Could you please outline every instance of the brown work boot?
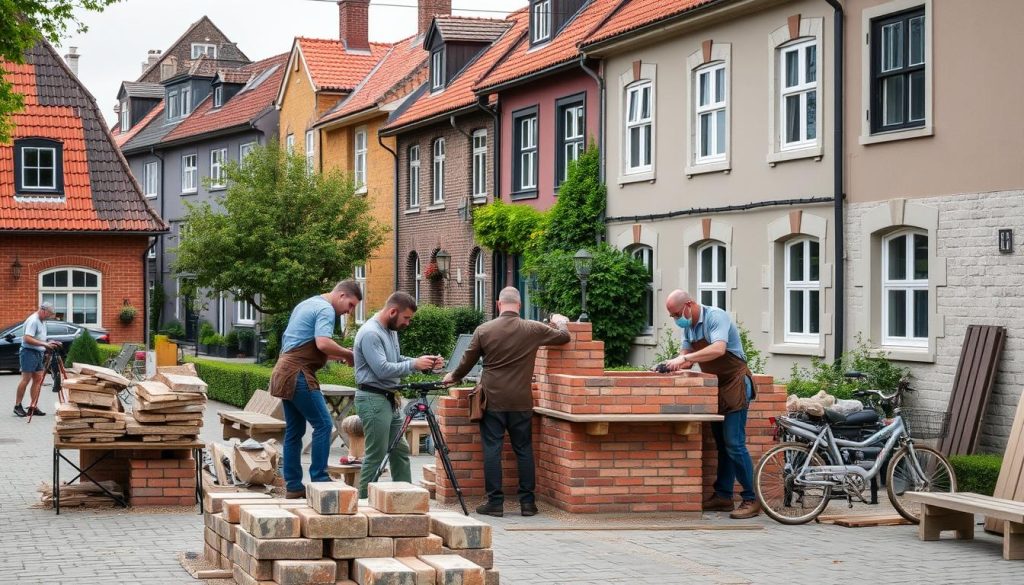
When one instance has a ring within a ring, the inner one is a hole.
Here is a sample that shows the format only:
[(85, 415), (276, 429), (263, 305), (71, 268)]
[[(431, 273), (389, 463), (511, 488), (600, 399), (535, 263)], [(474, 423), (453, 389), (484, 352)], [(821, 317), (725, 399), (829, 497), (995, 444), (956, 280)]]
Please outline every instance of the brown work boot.
[(718, 496), (716, 493), (711, 496), (702, 503), (702, 510), (710, 512), (713, 511), (720, 511), (731, 512), (734, 508), (734, 504), (732, 500)]
[(761, 511), (761, 505), (759, 501), (755, 500), (743, 500), (737, 509), (730, 514), (730, 518), (735, 519), (747, 519), (755, 517), (759, 515)]
[(306, 497), (306, 493), (305, 489), (297, 491), (286, 491), (285, 499), (301, 499)]

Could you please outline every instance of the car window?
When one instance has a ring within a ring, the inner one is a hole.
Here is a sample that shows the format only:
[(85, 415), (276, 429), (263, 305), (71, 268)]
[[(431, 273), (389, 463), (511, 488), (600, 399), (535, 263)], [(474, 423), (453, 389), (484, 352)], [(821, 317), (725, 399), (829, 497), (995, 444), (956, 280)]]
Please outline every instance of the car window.
[(72, 332), (67, 325), (61, 323), (51, 322), (46, 322), (47, 336), (57, 336), (66, 335)]
[(12, 335), (15, 337), (22, 337), (24, 330), (24, 323), (10, 330), (8, 334)]

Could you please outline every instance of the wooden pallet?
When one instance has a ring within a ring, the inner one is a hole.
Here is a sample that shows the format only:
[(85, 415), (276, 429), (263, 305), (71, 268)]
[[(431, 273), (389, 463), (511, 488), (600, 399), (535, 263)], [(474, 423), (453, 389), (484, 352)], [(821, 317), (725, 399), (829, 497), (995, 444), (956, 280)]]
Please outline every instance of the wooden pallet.
[[(1018, 401), (1017, 409), (1003, 458), (1002, 463), (993, 496), (997, 498), (1024, 502), (1024, 394), (1022, 394)], [(986, 518), (985, 531), (1001, 535), (1003, 531), (1003, 522), (992, 518)]]
[(981, 424), (996, 376), (1000, 355), (1006, 334), (1005, 328), (1000, 326), (969, 325), (966, 331), (948, 408), (950, 414), (949, 427), (946, 434), (939, 442), (938, 448), (945, 456), (973, 454), (979, 441)]

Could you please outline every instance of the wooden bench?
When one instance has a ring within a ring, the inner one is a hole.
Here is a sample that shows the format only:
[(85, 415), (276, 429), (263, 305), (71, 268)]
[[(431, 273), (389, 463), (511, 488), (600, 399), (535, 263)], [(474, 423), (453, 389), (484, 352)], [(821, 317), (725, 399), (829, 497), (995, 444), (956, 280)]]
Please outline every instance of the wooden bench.
[(359, 488), (361, 465), (341, 464), (328, 464), (327, 474), (333, 479), (341, 479), (348, 485)]
[(410, 447), (410, 454), (414, 456), (420, 454), (420, 440), (422, 437), (430, 434), (429, 426), (426, 420), (413, 419), (410, 423), (406, 431), (405, 437)]
[(955, 531), (956, 539), (969, 540), (974, 538), (975, 514), (982, 514), (991, 519), (1001, 520), (1003, 524), (1003, 558), (1007, 560), (1024, 560), (1024, 503), (972, 493), (943, 493), (909, 492), (905, 495), (909, 500), (922, 503), (921, 521), (919, 525), (919, 536), (922, 541), (939, 540), (941, 532), (950, 530)]
[(533, 412), (549, 417), (576, 423), (584, 423), (586, 435), (608, 435), (610, 423), (652, 423), (669, 422), (673, 423), (675, 434), (683, 436), (698, 433), (701, 422), (712, 422), (725, 420), (722, 415), (714, 414), (591, 414), (584, 415), (567, 413), (542, 407), (535, 407)]
[(251, 438), (261, 442), (271, 438), (283, 441), (285, 426), (282, 401), (272, 396), (266, 390), (256, 390), (242, 411), (220, 411), (219, 415), (223, 428), (223, 439), (239, 438), (244, 439)]

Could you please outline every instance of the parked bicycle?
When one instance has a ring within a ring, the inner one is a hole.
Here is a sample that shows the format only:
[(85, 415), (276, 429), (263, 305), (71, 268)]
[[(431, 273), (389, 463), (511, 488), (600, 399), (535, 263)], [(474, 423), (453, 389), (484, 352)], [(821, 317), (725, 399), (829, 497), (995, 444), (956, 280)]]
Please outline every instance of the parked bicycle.
[[(765, 453), (755, 468), (755, 490), (765, 512), (776, 521), (787, 524), (802, 524), (816, 518), (835, 497), (846, 498), (851, 508), (855, 499), (865, 503), (864, 490), (886, 470), (884, 480), (889, 500), (900, 515), (914, 523), (919, 522), (919, 505), (906, 500), (903, 495), (910, 491), (951, 492), (956, 490), (955, 474), (947, 459), (932, 448), (915, 444), (913, 437), (920, 439), (938, 438), (944, 435), (948, 422), (948, 414), (943, 412), (903, 409), (902, 394), (910, 388), (902, 383), (900, 388), (888, 395), (878, 390), (857, 391), (854, 395), (865, 399), (874, 407), (885, 410), (891, 408), (893, 419), (885, 425), (874, 410), (867, 410), (851, 428), (849, 418), (857, 418), (855, 413), (849, 417), (826, 411), (826, 416), (816, 420), (795, 416), (776, 417), (777, 432), (786, 440)], [(863, 437), (866, 430), (874, 431)]]

